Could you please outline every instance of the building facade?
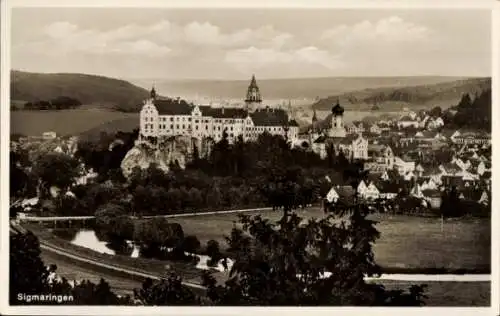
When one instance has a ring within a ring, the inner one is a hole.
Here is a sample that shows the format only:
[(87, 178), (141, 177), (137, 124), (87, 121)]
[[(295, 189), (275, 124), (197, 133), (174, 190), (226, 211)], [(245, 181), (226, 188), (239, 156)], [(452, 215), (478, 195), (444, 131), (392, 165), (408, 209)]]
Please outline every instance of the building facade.
[(244, 107), (216, 107), (200, 105), (194, 105), (181, 100), (163, 99), (158, 97), (154, 88), (151, 91), (149, 99), (145, 100), (140, 113), (140, 139), (147, 137), (162, 137), (185, 136), (201, 139), (210, 138), (217, 142), (227, 135), (227, 139), (231, 143), (241, 136), (244, 141), (255, 141), (261, 133), (267, 132), (272, 135), (279, 135), (292, 141), (298, 137), (299, 127), (295, 120), (290, 120), (286, 111), (268, 106), (261, 106), (262, 100), (254, 75), (248, 88)]

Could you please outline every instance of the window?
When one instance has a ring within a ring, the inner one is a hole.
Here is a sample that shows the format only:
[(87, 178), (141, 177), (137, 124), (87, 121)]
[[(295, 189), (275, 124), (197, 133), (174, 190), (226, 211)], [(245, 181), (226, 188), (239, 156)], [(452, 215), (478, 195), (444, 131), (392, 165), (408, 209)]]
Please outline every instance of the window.
[(191, 118), (188, 118), (188, 122), (191, 122)]
[(199, 120), (195, 120), (195, 123), (199, 123)]
[(179, 124), (178, 125), (177, 123), (176, 128), (179, 129)]
[(173, 126), (175, 125), (171, 124), (170, 127), (172, 129), (175, 127)]
[(197, 126), (196, 124), (195, 129), (198, 130), (198, 125)]
[(174, 118), (172, 117), (170, 117), (170, 121), (173, 122), (174, 120)]
[(182, 129), (185, 129), (185, 125), (183, 123), (182, 125)]

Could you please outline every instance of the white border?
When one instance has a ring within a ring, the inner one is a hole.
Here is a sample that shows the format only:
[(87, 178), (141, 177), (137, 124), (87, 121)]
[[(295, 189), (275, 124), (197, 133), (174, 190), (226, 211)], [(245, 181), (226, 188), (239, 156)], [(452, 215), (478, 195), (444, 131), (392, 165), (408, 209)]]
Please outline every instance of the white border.
[[(10, 11), (12, 7), (159, 7), (182, 8), (202, 7), (219, 8), (343, 8), (361, 9), (365, 8), (394, 9), (495, 9), (492, 13), (492, 81), (493, 97), (492, 118), (493, 124), (492, 135), (500, 135), (500, 128), (498, 124), (500, 117), (500, 78), (500, 1), (488, 0), (404, 0), (391, 1), (381, 0), (376, 1), (370, 0), (275, 0), (271, 1), (261, 0), (141, 0), (2, 0), (1, 5), (1, 89), (1, 113), (0, 162), (1, 184), (0, 200), (2, 204), (0, 222), (5, 226), (9, 222), (8, 211), (9, 192), (8, 185), (8, 169), (10, 122), (9, 103), (10, 85), (10, 52), (8, 48), (10, 44)], [(178, 315), (253, 315), (257, 313), (272, 314), (284, 313), (301, 315), (305, 313), (324, 314), (340, 313), (350, 315), (360, 314), (383, 315), (419, 315), (435, 312), (440, 315), (500, 315), (499, 281), (500, 271), (500, 253), (498, 245), (500, 240), (500, 215), (498, 211), (498, 198), (492, 193), (492, 267), (491, 308), (438, 308), (434, 307), (412, 308), (370, 308), (354, 307), (336, 308), (314, 307), (308, 308), (216, 307), (209, 308), (197, 307), (101, 307), (78, 306), (58, 307), (8, 307), (8, 282), (0, 282), (0, 314), (37, 315), (112, 315), (116, 314), (127, 315), (173, 314)], [(0, 229), (1, 245), (0, 263), (2, 268), (3, 280), (8, 280), (9, 257), (8, 252), (8, 229)], [(496, 161), (500, 161), (500, 149), (494, 136), (492, 158), (493, 163), (492, 184), (492, 192), (497, 188)]]

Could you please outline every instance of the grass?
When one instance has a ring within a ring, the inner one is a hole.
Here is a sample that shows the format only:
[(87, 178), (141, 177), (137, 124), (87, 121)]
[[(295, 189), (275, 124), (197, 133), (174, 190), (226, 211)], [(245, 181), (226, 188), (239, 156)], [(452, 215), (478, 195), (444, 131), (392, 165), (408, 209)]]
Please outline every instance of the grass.
[(386, 287), (386, 289), (408, 289), (411, 285), (426, 284), (427, 286), (423, 293), (428, 297), (424, 300), (425, 306), (454, 307), (474, 306), (481, 307), (485, 307), (490, 306), (491, 288), (491, 282), (417, 282), (395, 281), (377, 281)]
[[(11, 112), (11, 134), (20, 134), (28, 136), (40, 135), (44, 132), (53, 131), (60, 135), (78, 135), (98, 127), (106, 131), (106, 124), (122, 120), (126, 120), (132, 129), (139, 127), (139, 118), (137, 113), (126, 113), (103, 109), (92, 108), (81, 109), (77, 109), (53, 111), (15, 111)], [(119, 126), (123, 128), (126, 126)]]
[[(376, 226), (381, 235), (374, 245), (375, 259), (380, 266), (392, 269), (399, 272), (406, 269), (420, 269), (424, 268), (439, 271), (439, 269), (450, 270), (470, 270), (480, 272), (489, 271), (490, 263), (490, 247), (491, 243), (490, 230), (490, 223), (488, 219), (471, 219), (449, 220), (445, 221), (442, 233), (440, 220), (436, 218), (425, 218), (409, 216), (401, 216), (378, 215), (374, 218), (380, 222)], [(170, 221), (181, 224), (186, 235), (196, 234), (203, 246), (210, 239), (218, 240), (221, 245), (225, 246), (224, 234), (228, 236), (234, 224), (238, 219), (238, 214), (220, 214), (200, 217), (188, 217), (171, 219)], [(316, 207), (305, 211), (299, 211), (298, 215), (304, 218), (320, 218), (324, 216), (322, 211)], [(281, 212), (263, 211), (254, 213), (275, 222), (281, 216)]]
[[(386, 280), (384, 281), (377, 281), (388, 289), (396, 289), (407, 290), (411, 285), (418, 284), (427, 284), (424, 294), (428, 297), (424, 300), (426, 306), (490, 306), (490, 300), (491, 286), (490, 282), (422, 282), (390, 281)], [(133, 279), (104, 271), (96, 271), (95, 267), (89, 267), (69, 261), (65, 258), (46, 251), (42, 251), (42, 259), (47, 263), (56, 263), (58, 274), (70, 280), (87, 280), (98, 283), (102, 277), (108, 282), (115, 293), (123, 295), (133, 295), (133, 289), (141, 287), (142, 281)]]
[[(133, 258), (123, 255), (111, 255), (97, 252), (90, 249), (72, 244), (70, 242), (56, 236), (49, 231), (34, 224), (29, 225), (23, 225), (26, 229), (30, 230), (40, 239), (41, 243), (63, 249), (68, 253), (84, 258), (89, 259), (119, 267), (126, 268), (133, 271), (144, 272), (160, 276), (167, 272), (166, 265), (170, 265), (172, 270), (182, 275), (185, 281), (198, 282), (200, 274), (200, 271), (193, 265), (188, 263), (167, 261), (142, 258)], [(96, 267), (92, 266), (94, 271), (98, 269), (109, 271), (109, 269)], [(113, 275), (123, 275), (123, 273), (113, 271)], [(88, 264), (79, 262), (78, 265), (82, 265), (87, 266)], [(74, 262), (74, 260), (68, 258), (67, 260)]]

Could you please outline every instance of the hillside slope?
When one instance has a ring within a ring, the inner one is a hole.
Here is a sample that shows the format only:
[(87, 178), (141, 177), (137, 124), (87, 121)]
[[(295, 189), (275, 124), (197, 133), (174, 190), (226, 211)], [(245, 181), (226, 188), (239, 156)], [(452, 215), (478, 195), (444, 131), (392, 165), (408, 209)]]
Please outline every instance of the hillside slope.
[[(410, 77), (340, 77), (318, 78), (274, 79), (260, 79), (257, 73), (256, 78), (264, 100), (289, 99), (297, 100), (300, 99), (308, 99), (313, 100), (317, 97), (325, 97), (329, 95), (370, 88), (391, 87), (400, 87), (447, 82), (462, 79), (457, 77), (422, 76)], [(156, 79), (129, 79), (129, 81), (139, 86), (147, 88), (154, 82), (159, 92), (171, 96), (195, 96), (217, 98), (244, 99), (250, 79), (250, 75), (248, 80), (182, 80)]]
[(491, 87), (491, 78), (471, 78), (442, 83), (410, 86), (406, 87), (396, 87), (368, 89), (343, 93), (342, 94), (332, 95), (313, 104), (312, 108), (318, 110), (329, 110), (338, 98), (346, 110), (365, 110), (369, 109), (376, 104), (382, 110), (400, 110), (401, 107), (421, 107), (436, 106), (449, 107), (457, 104), (463, 94), (468, 93), (474, 95), (479, 93)]
[(36, 100), (47, 100), (55, 98), (59, 96), (67, 96), (78, 99), (85, 105), (93, 104), (103, 107), (110, 107), (128, 111), (139, 111), (138, 107), (149, 94), (148, 90), (134, 85), (127, 81), (100, 76), (71, 73), (56, 73), (52, 74), (23, 72), (15, 70), (11, 72), (11, 100), (35, 101)]

